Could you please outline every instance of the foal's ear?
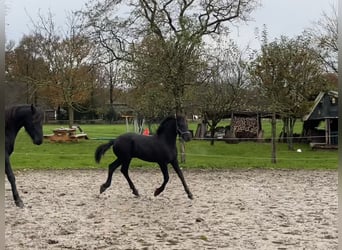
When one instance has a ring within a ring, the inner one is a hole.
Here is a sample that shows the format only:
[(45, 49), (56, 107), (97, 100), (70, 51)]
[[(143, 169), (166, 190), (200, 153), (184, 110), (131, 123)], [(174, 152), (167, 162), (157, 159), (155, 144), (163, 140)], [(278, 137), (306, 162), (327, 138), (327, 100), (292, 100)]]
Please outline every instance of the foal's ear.
[(33, 104), (31, 104), (31, 108), (32, 114), (35, 114), (36, 113), (36, 109)]

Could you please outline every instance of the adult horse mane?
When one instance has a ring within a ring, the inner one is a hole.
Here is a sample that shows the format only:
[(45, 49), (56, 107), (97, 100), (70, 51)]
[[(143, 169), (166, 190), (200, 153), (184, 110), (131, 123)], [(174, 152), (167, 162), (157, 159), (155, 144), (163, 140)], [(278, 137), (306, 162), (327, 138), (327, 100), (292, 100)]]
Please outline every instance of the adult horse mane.
[(177, 156), (176, 137), (178, 135), (188, 142), (191, 139), (186, 120), (183, 116), (169, 116), (163, 120), (157, 130), (156, 134), (151, 136), (147, 136), (131, 133), (122, 134), (117, 138), (99, 146), (95, 152), (95, 160), (98, 164), (102, 157), (108, 149), (112, 147), (117, 159), (108, 165), (108, 176), (106, 182), (100, 186), (100, 193), (104, 192), (111, 184), (113, 172), (121, 165), (121, 172), (125, 177), (134, 195), (139, 196), (138, 191), (129, 176), (128, 169), (132, 158), (138, 158), (145, 161), (158, 163), (163, 174), (164, 180), (161, 186), (155, 190), (154, 195), (157, 196), (164, 190), (169, 178), (167, 165), (170, 163), (173, 167), (182, 182), (184, 189), (190, 199), (194, 198), (186, 183), (182, 172), (179, 166)]
[(43, 132), (42, 128), (43, 120), (43, 112), (39, 109), (31, 105), (18, 105), (16, 106), (8, 107), (5, 111), (5, 171), (8, 179), (11, 185), (13, 197), (15, 204), (19, 207), (23, 207), (24, 205), (19, 195), (16, 187), (15, 178), (10, 162), (10, 156), (14, 150), (15, 139), (20, 129), (21, 129), (23, 126), (31, 138), (34, 144), (39, 145), (43, 142)]

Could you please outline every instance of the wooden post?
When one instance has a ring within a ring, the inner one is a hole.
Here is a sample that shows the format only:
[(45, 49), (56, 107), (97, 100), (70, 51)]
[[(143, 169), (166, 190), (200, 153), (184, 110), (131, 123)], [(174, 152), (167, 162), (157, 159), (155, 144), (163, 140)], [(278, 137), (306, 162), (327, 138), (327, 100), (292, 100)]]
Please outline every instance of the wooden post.
[(185, 163), (186, 159), (185, 152), (185, 141), (181, 138), (179, 139), (180, 143), (181, 159), (181, 163)]
[(325, 143), (328, 145), (332, 144), (331, 143), (331, 139), (330, 134), (331, 136), (330, 125), (330, 120), (328, 117), (326, 120), (325, 138)]
[(273, 110), (271, 123), (272, 125), (272, 136), (271, 140), (272, 148), (271, 158), (271, 162), (275, 164), (277, 162), (276, 155), (276, 121), (277, 123), (276, 118), (276, 114)]
[(125, 119), (126, 123), (126, 132), (129, 132), (128, 117), (126, 115)]

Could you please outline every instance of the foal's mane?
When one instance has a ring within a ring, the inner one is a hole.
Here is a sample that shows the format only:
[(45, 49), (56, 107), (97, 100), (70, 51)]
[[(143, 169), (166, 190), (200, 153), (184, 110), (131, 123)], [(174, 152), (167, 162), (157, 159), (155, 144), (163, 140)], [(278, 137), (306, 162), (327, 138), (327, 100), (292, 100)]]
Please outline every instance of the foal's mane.
[(176, 118), (173, 116), (169, 116), (167, 117), (163, 120), (158, 128), (156, 133), (158, 134), (156, 135), (160, 135), (163, 132), (165, 128), (167, 123), (171, 120), (175, 120)]

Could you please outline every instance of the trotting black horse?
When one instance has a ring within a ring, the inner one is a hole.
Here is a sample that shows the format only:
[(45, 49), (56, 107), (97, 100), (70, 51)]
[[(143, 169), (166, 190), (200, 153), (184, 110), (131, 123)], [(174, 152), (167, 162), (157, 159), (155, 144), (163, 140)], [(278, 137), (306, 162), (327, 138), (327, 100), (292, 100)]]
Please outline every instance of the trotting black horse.
[(32, 105), (22, 105), (18, 106), (14, 106), (9, 108), (6, 108), (5, 113), (5, 171), (8, 179), (11, 185), (13, 197), (15, 204), (19, 207), (23, 207), (24, 205), (18, 193), (16, 186), (15, 177), (11, 167), (10, 160), (10, 155), (14, 152), (14, 147), (15, 139), (20, 129), (21, 129), (23, 126), (31, 138), (34, 144), (39, 145), (43, 142), (43, 132), (42, 128), (43, 120), (43, 112)]
[(117, 138), (99, 146), (95, 152), (95, 159), (98, 164), (101, 158), (110, 147), (113, 147), (113, 152), (118, 158), (108, 166), (108, 176), (106, 182), (100, 186), (100, 193), (104, 192), (111, 184), (113, 172), (121, 165), (121, 172), (125, 177), (134, 195), (139, 196), (138, 190), (137, 190), (129, 176), (128, 169), (132, 158), (138, 158), (145, 161), (158, 163), (162, 172), (164, 180), (161, 186), (155, 190), (154, 195), (155, 196), (159, 195), (164, 189), (169, 179), (168, 169), (167, 165), (170, 163), (178, 175), (189, 198), (193, 200), (193, 196), (188, 187), (178, 163), (176, 141), (177, 134), (187, 141), (191, 139), (185, 118), (182, 116), (169, 116), (160, 125), (155, 135), (149, 136), (142, 135), (131, 133), (127, 133), (122, 135)]

